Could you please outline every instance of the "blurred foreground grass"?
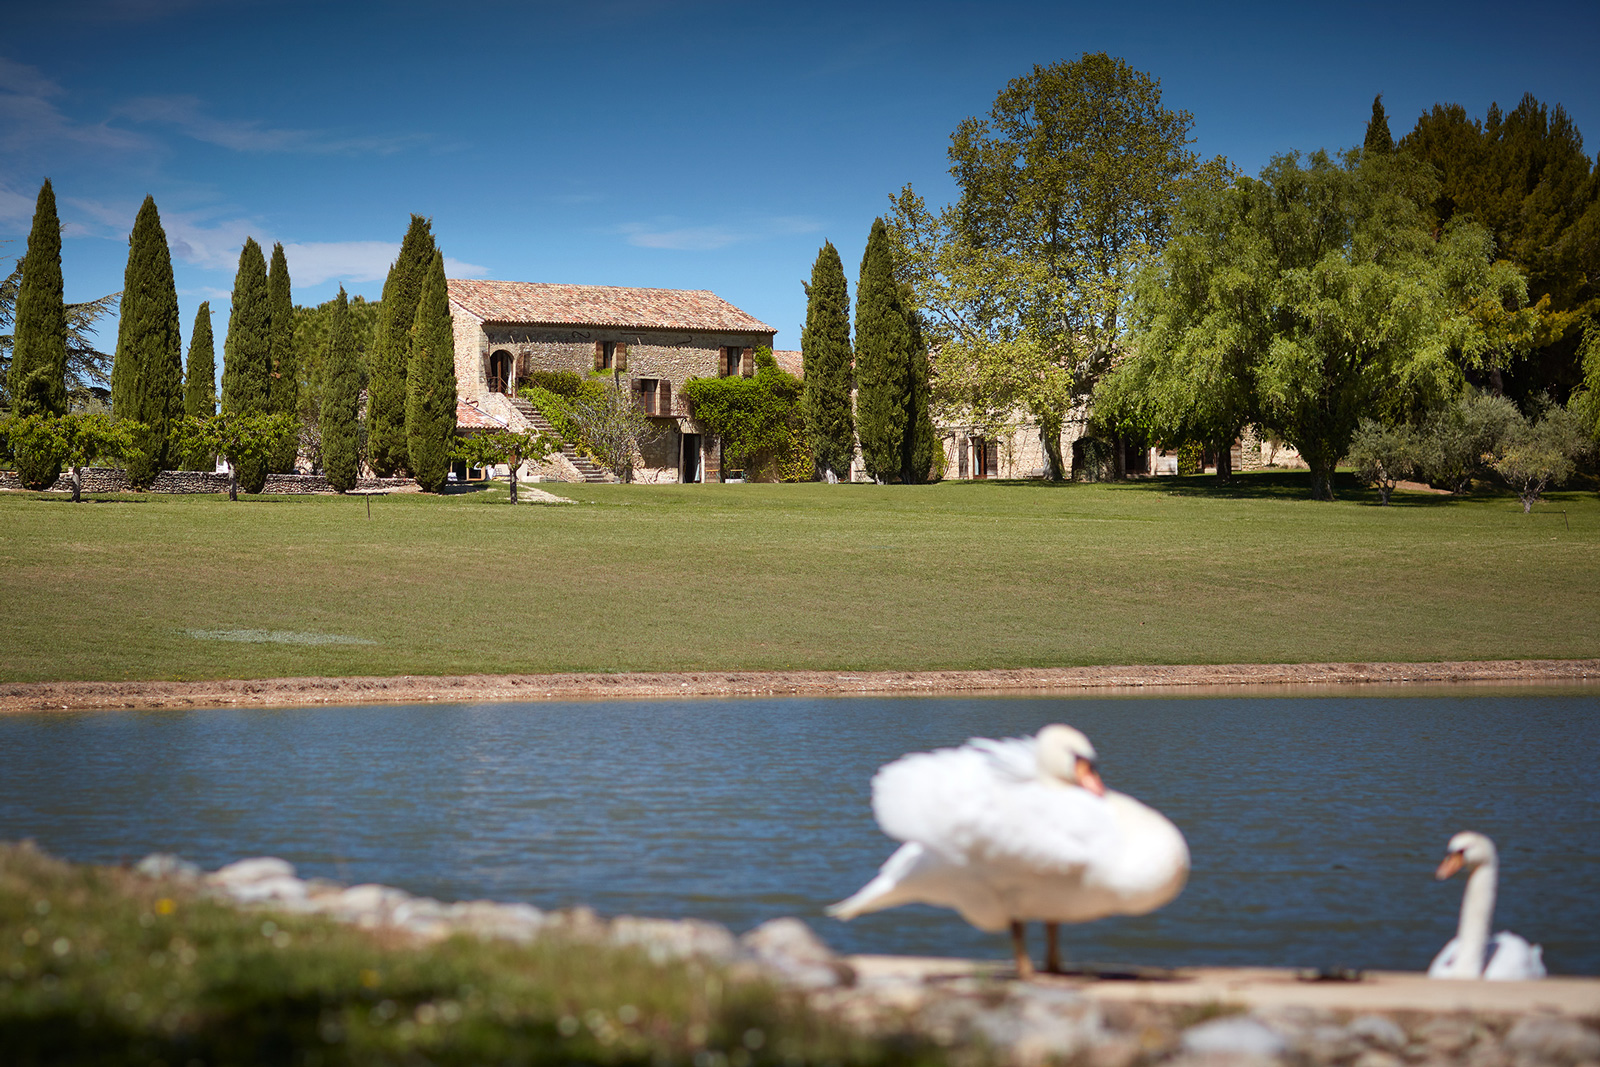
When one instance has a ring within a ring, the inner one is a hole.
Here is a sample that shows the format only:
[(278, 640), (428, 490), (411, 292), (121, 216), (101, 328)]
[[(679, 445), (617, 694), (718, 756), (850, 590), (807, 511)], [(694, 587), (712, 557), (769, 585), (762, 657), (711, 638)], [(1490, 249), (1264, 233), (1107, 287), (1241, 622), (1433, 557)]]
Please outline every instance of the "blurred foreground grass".
[(243, 911), (198, 896), (182, 884), (149, 879), (124, 869), (71, 865), (24, 845), (0, 845), (0, 1061), (11, 1067), (74, 1064), (192, 1067), (238, 1063), (330, 1067), (346, 1064), (597, 1064), (710, 1067), (908, 1065), (938, 1062), (938, 1050), (910, 1039), (872, 1040), (852, 1034), (811, 1013), (796, 994), (698, 962), (656, 963), (642, 951), (544, 937), (528, 947), (461, 936), (432, 946), (374, 934), (319, 918)]

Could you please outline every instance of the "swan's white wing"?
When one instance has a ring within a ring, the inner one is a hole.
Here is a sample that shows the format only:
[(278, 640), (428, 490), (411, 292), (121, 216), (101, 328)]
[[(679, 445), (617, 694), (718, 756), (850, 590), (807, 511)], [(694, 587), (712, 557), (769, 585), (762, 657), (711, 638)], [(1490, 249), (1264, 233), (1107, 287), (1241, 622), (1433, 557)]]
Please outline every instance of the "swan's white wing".
[(1454, 937), (1441, 949), (1428, 968), (1427, 975), (1432, 978), (1443, 978), (1454, 977), (1456, 962), (1459, 950), (1459, 937)]
[(885, 766), (873, 778), (873, 810), (881, 828), (894, 839), (924, 844), (955, 863), (1044, 872), (1075, 871), (1116, 848), (1116, 830), (1107, 803), (1085, 790), (1038, 779), (1031, 740), (973, 742), (963, 747), (910, 755)]
[(1545, 978), (1547, 973), (1542, 961), (1542, 946), (1531, 944), (1516, 934), (1502, 931), (1492, 938), (1492, 953), (1484, 968), (1483, 978), (1487, 980), (1528, 980)]

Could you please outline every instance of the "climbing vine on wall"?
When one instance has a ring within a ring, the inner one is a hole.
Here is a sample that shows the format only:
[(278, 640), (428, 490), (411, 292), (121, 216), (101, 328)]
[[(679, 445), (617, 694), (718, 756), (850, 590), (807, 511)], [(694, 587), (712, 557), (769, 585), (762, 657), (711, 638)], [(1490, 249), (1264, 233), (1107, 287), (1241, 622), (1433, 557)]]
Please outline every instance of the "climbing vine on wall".
[(756, 373), (751, 377), (690, 378), (683, 386), (697, 421), (722, 438), (725, 466), (746, 469), (747, 477), (789, 480), (811, 477), (809, 445), (805, 438), (800, 402), (803, 384), (777, 365), (768, 347), (756, 350)]

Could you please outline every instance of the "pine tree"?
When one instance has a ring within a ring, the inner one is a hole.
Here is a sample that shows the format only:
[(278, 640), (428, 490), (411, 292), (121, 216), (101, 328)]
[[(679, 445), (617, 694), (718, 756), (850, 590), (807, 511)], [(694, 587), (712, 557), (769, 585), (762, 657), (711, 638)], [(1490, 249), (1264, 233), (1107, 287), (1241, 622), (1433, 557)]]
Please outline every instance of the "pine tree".
[[(215, 350), (210, 307), (208, 301), (199, 305), (192, 331), (187, 363), (184, 399), (184, 415), (208, 420), (216, 413)], [(191, 448), (183, 458), (183, 470), (211, 470), (214, 463), (214, 457), (200, 448)]]
[(1381, 93), (1373, 101), (1372, 114), (1366, 129), (1363, 148), (1366, 153), (1391, 154), (1395, 151), (1396, 146), (1388, 125), (1385, 111), (1381, 102)]
[(884, 221), (875, 219), (861, 265), (855, 320), (855, 366), (858, 389), (856, 423), (865, 468), (879, 482), (901, 475), (906, 464), (905, 446), (913, 388), (910, 359), (913, 343), (909, 319), (892, 270), (891, 250)]
[(408, 371), (405, 419), (410, 471), (424, 491), (437, 492), (443, 488), (448, 474), (454, 442), (457, 401), (453, 333), (442, 253), (435, 252), (417, 304), (412, 333)]
[[(268, 272), (269, 331), (269, 366), (271, 370), (268, 411), (273, 414), (288, 414), (298, 419), (298, 375), (294, 344), (294, 314), (290, 276), (282, 243), (275, 243)], [(269, 470), (273, 473), (293, 473), (298, 450), (298, 439), (289, 437), (280, 449), (269, 458)]]
[(352, 331), (346, 293), (342, 286), (332, 308), (322, 362), (325, 374), (321, 396), (320, 421), (324, 471), (334, 491), (346, 492), (355, 487), (359, 474), (360, 452), (358, 409), (361, 376)]
[[(266, 415), (270, 409), (270, 310), (266, 262), (260, 246), (253, 238), (247, 238), (242, 251), (233, 291), (228, 333), (226, 338), (221, 398), (223, 413), (233, 415)], [(265, 482), (267, 468), (266, 459), (251, 457), (238, 470), (240, 486), (248, 493), (260, 492)]]
[(808, 439), (811, 443), (819, 478), (828, 471), (847, 476), (854, 453), (855, 437), (850, 395), (852, 364), (848, 291), (841, 259), (831, 242), (825, 242), (815, 261), (810, 282), (806, 287), (808, 302), (802, 341), (804, 376), (803, 410)]
[(411, 332), (424, 280), (428, 272), (435, 250), (430, 221), (413, 214), (399, 254), (387, 277), (383, 291), (378, 335), (369, 370), (368, 395), (368, 461), (379, 476), (390, 476), (407, 467), (409, 461), (406, 425), (407, 395), (406, 380), (410, 358)]
[[(47, 178), (39, 191), (16, 300), (11, 361), (7, 381), (13, 414), (54, 416), (67, 413), (66, 371), (67, 329), (61, 261), (60, 225), (52, 185)], [(47, 489), (60, 474), (60, 464), (53, 454), (18, 452), (17, 463), (19, 478), (30, 489)]]
[(137, 421), (145, 427), (136, 437), (137, 449), (128, 456), (127, 475), (134, 489), (147, 488), (157, 474), (179, 458), (171, 445), (184, 412), (182, 343), (178, 301), (169, 247), (153, 197), (147, 195), (138, 213), (129, 240), (130, 251), (125, 272), (116, 349), (111, 377), (112, 409), (117, 419)]

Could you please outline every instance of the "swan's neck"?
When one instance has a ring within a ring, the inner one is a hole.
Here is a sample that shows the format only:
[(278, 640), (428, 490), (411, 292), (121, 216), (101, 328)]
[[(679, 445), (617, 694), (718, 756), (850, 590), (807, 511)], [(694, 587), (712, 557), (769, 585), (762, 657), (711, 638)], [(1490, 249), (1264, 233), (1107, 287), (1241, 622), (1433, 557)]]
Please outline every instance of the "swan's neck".
[(1497, 879), (1497, 863), (1491, 861), (1474, 868), (1469, 875), (1463, 896), (1458, 927), (1459, 968), (1477, 977), (1483, 971), (1496, 895)]

